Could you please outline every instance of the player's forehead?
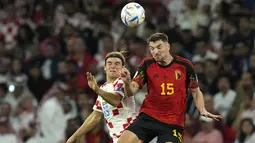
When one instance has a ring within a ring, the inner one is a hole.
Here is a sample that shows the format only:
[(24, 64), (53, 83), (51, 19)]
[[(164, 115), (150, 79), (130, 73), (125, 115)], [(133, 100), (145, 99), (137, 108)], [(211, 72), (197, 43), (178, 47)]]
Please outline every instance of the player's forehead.
[(161, 40), (156, 40), (158, 41), (150, 41), (149, 43), (149, 47), (156, 47), (160, 45), (165, 44), (166, 43)]
[(106, 63), (122, 63), (121, 59), (116, 57), (109, 57), (106, 61)]

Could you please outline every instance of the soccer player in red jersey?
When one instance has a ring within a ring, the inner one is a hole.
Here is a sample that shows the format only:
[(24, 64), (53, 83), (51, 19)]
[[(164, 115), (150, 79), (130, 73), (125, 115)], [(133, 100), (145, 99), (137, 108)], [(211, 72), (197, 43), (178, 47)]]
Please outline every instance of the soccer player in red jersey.
[(122, 71), (121, 76), (125, 84), (124, 88), (127, 95), (132, 95), (140, 89), (147, 83), (148, 92), (140, 110), (140, 113), (136, 120), (129, 126), (119, 139), (118, 143), (132, 143), (147, 142), (157, 136), (158, 138), (158, 143), (180, 143), (182, 140), (185, 116), (186, 104), (186, 98), (189, 89), (195, 101), (196, 106), (199, 110), (201, 115), (218, 120), (222, 117), (220, 116), (211, 114), (205, 109), (203, 95), (198, 85), (198, 80), (192, 63), (188, 60), (178, 56), (172, 56), (170, 53), (170, 46), (168, 42), (168, 37), (162, 33), (154, 33), (148, 40), (150, 50), (152, 57), (144, 59), (139, 66), (137, 71), (132, 81), (131, 82), (130, 73), (126, 69)]

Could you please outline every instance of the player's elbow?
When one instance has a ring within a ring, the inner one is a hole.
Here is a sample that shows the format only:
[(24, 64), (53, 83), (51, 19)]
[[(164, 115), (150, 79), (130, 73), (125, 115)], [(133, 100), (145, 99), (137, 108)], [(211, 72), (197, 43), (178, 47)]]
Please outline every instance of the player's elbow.
[(190, 89), (192, 95), (195, 99), (198, 95), (202, 94), (201, 90), (198, 88), (193, 88), (195, 89)]
[(110, 104), (115, 107), (117, 107), (120, 103), (122, 99), (123, 98), (124, 98), (121, 94), (117, 93), (116, 92), (112, 99)]
[(116, 107), (120, 104), (121, 100), (122, 99), (116, 99), (114, 100), (113, 100), (111, 104), (112, 104), (112, 106)]
[(88, 119), (91, 119), (95, 122), (100, 122), (102, 118), (102, 113), (97, 111), (93, 111), (90, 116), (93, 117)]

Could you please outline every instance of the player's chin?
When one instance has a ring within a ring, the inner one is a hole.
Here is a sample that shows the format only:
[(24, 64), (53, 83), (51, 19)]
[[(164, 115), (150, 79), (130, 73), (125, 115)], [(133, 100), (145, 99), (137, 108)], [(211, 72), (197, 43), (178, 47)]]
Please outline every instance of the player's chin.
[(163, 62), (163, 59), (161, 58), (154, 58), (156, 62)]
[(115, 78), (120, 76), (120, 74), (117, 74), (115, 71), (113, 74), (113, 72), (108, 75), (108, 76), (112, 78)]

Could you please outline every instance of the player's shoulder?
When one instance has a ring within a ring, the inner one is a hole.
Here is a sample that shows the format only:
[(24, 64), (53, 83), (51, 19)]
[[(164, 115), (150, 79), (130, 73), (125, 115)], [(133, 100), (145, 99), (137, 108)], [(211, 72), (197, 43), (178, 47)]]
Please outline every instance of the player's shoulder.
[(179, 56), (175, 56), (175, 59), (176, 63), (184, 65), (184, 66), (194, 68), (194, 67), (193, 63), (189, 60), (185, 58)]
[(114, 86), (119, 85), (117, 86), (122, 85), (124, 84), (124, 83), (122, 79), (120, 78), (122, 77), (120, 77), (116, 79), (113, 83)]
[(141, 63), (140, 65), (145, 65), (146, 63), (146, 65), (154, 63), (156, 61), (152, 58), (154, 57), (146, 57), (148, 58), (144, 58)]
[(102, 89), (105, 87), (107, 87), (105, 86), (109, 83), (106, 82), (99, 87)]

